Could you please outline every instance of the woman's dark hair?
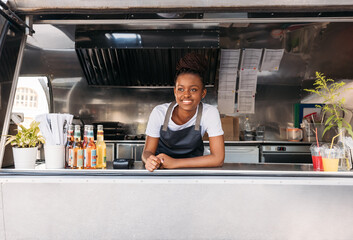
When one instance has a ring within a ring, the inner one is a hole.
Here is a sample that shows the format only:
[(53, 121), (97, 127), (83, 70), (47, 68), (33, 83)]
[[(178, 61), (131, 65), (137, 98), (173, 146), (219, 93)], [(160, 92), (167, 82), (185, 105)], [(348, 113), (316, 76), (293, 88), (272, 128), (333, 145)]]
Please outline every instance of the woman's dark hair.
[(205, 85), (203, 79), (203, 77), (207, 69), (208, 63), (204, 56), (194, 52), (192, 52), (185, 55), (185, 56), (181, 58), (176, 66), (176, 71), (175, 82), (179, 75), (186, 73), (190, 73), (198, 75), (202, 82), (204, 88)]

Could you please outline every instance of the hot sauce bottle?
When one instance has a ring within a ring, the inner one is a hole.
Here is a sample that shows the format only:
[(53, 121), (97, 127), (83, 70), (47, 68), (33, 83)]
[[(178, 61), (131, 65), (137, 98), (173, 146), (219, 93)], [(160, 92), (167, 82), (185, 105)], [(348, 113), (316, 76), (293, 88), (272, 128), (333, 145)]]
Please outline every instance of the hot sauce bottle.
[(87, 169), (95, 169), (96, 167), (96, 155), (97, 157), (96, 150), (96, 144), (94, 143), (94, 139), (93, 126), (91, 125), (90, 124), (87, 128), (87, 143), (84, 149), (84, 164), (85, 162), (84, 168)]
[(70, 125), (68, 131), (67, 137), (67, 141), (65, 149), (65, 168), (71, 168), (73, 158), (72, 151), (69, 151), (73, 148), (74, 138), (74, 126), (72, 125)]
[(83, 169), (83, 159), (84, 161), (83, 147), (81, 141), (81, 136), (80, 125), (75, 125), (74, 138), (74, 142), (72, 150), (73, 152), (73, 163), (71, 168), (79, 169)]

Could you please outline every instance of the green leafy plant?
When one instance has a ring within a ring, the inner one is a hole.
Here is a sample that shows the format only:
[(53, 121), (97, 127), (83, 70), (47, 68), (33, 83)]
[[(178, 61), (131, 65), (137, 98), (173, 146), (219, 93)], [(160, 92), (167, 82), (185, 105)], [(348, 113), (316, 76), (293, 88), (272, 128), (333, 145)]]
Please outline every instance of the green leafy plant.
[(13, 147), (24, 148), (29, 148), (38, 146), (41, 143), (45, 143), (45, 141), (44, 137), (40, 134), (39, 123), (35, 121), (32, 121), (29, 128), (27, 128), (20, 124), (19, 126), (20, 128), (17, 134), (15, 135), (8, 135), (6, 145), (10, 143)]
[[(340, 94), (339, 89), (343, 87), (347, 83), (343, 82), (335, 82), (333, 79), (327, 78), (321, 72), (316, 72), (316, 79), (313, 85), (316, 86), (315, 89), (303, 89), (306, 91), (314, 93), (323, 98), (324, 106), (316, 105), (317, 108), (322, 108), (323, 114), (329, 116), (325, 123), (325, 127), (323, 135), (333, 127), (336, 126), (340, 129), (346, 129), (351, 136), (353, 136), (352, 126), (346, 121), (343, 118), (340, 113), (342, 112), (346, 113), (348, 111), (344, 108), (345, 98), (339, 98)], [(337, 134), (340, 135), (341, 133)]]

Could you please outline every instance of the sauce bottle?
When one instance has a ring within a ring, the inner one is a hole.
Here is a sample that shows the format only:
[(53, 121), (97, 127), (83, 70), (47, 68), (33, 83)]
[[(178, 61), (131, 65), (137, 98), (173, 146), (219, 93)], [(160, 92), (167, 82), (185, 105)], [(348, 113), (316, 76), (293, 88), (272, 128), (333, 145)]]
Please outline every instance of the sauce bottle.
[(83, 169), (83, 159), (84, 161), (83, 147), (81, 141), (81, 136), (80, 125), (75, 125), (74, 137), (74, 141), (72, 150), (70, 151), (73, 151), (73, 163), (71, 168), (78, 169)]
[(91, 125), (90, 124), (87, 128), (87, 143), (84, 149), (84, 164), (85, 162), (84, 168), (87, 169), (95, 169), (96, 167), (96, 160), (97, 162), (96, 155), (96, 144), (94, 143), (94, 139), (93, 126)]
[(73, 158), (72, 151), (69, 151), (73, 148), (74, 138), (74, 126), (72, 125), (70, 125), (68, 131), (67, 137), (67, 141), (65, 149), (65, 168), (71, 168)]
[(97, 128), (97, 145), (96, 143), (97, 149), (97, 164), (96, 168), (102, 169), (106, 169), (106, 145), (104, 141), (103, 126), (104, 125), (98, 125)]

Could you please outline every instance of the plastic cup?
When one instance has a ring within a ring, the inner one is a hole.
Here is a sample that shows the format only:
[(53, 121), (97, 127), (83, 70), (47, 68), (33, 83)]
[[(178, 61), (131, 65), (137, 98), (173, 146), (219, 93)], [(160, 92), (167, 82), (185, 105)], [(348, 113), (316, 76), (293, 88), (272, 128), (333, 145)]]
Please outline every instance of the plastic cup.
[(323, 165), (324, 169), (324, 171), (336, 172), (338, 171), (338, 167), (339, 159), (337, 158), (322, 158)]
[(64, 168), (65, 164), (65, 146), (63, 145), (46, 145), (44, 146), (45, 160), (45, 164), (47, 169), (60, 169)]
[(326, 171), (334, 172), (338, 171), (339, 160), (340, 150), (336, 146), (333, 148), (328, 148), (324, 149), (322, 157), (323, 167), (325, 172)]
[(321, 151), (323, 150), (315, 144), (314, 144), (310, 147), (312, 158), (313, 166), (313, 170), (316, 171), (324, 171), (323, 163), (322, 158)]

